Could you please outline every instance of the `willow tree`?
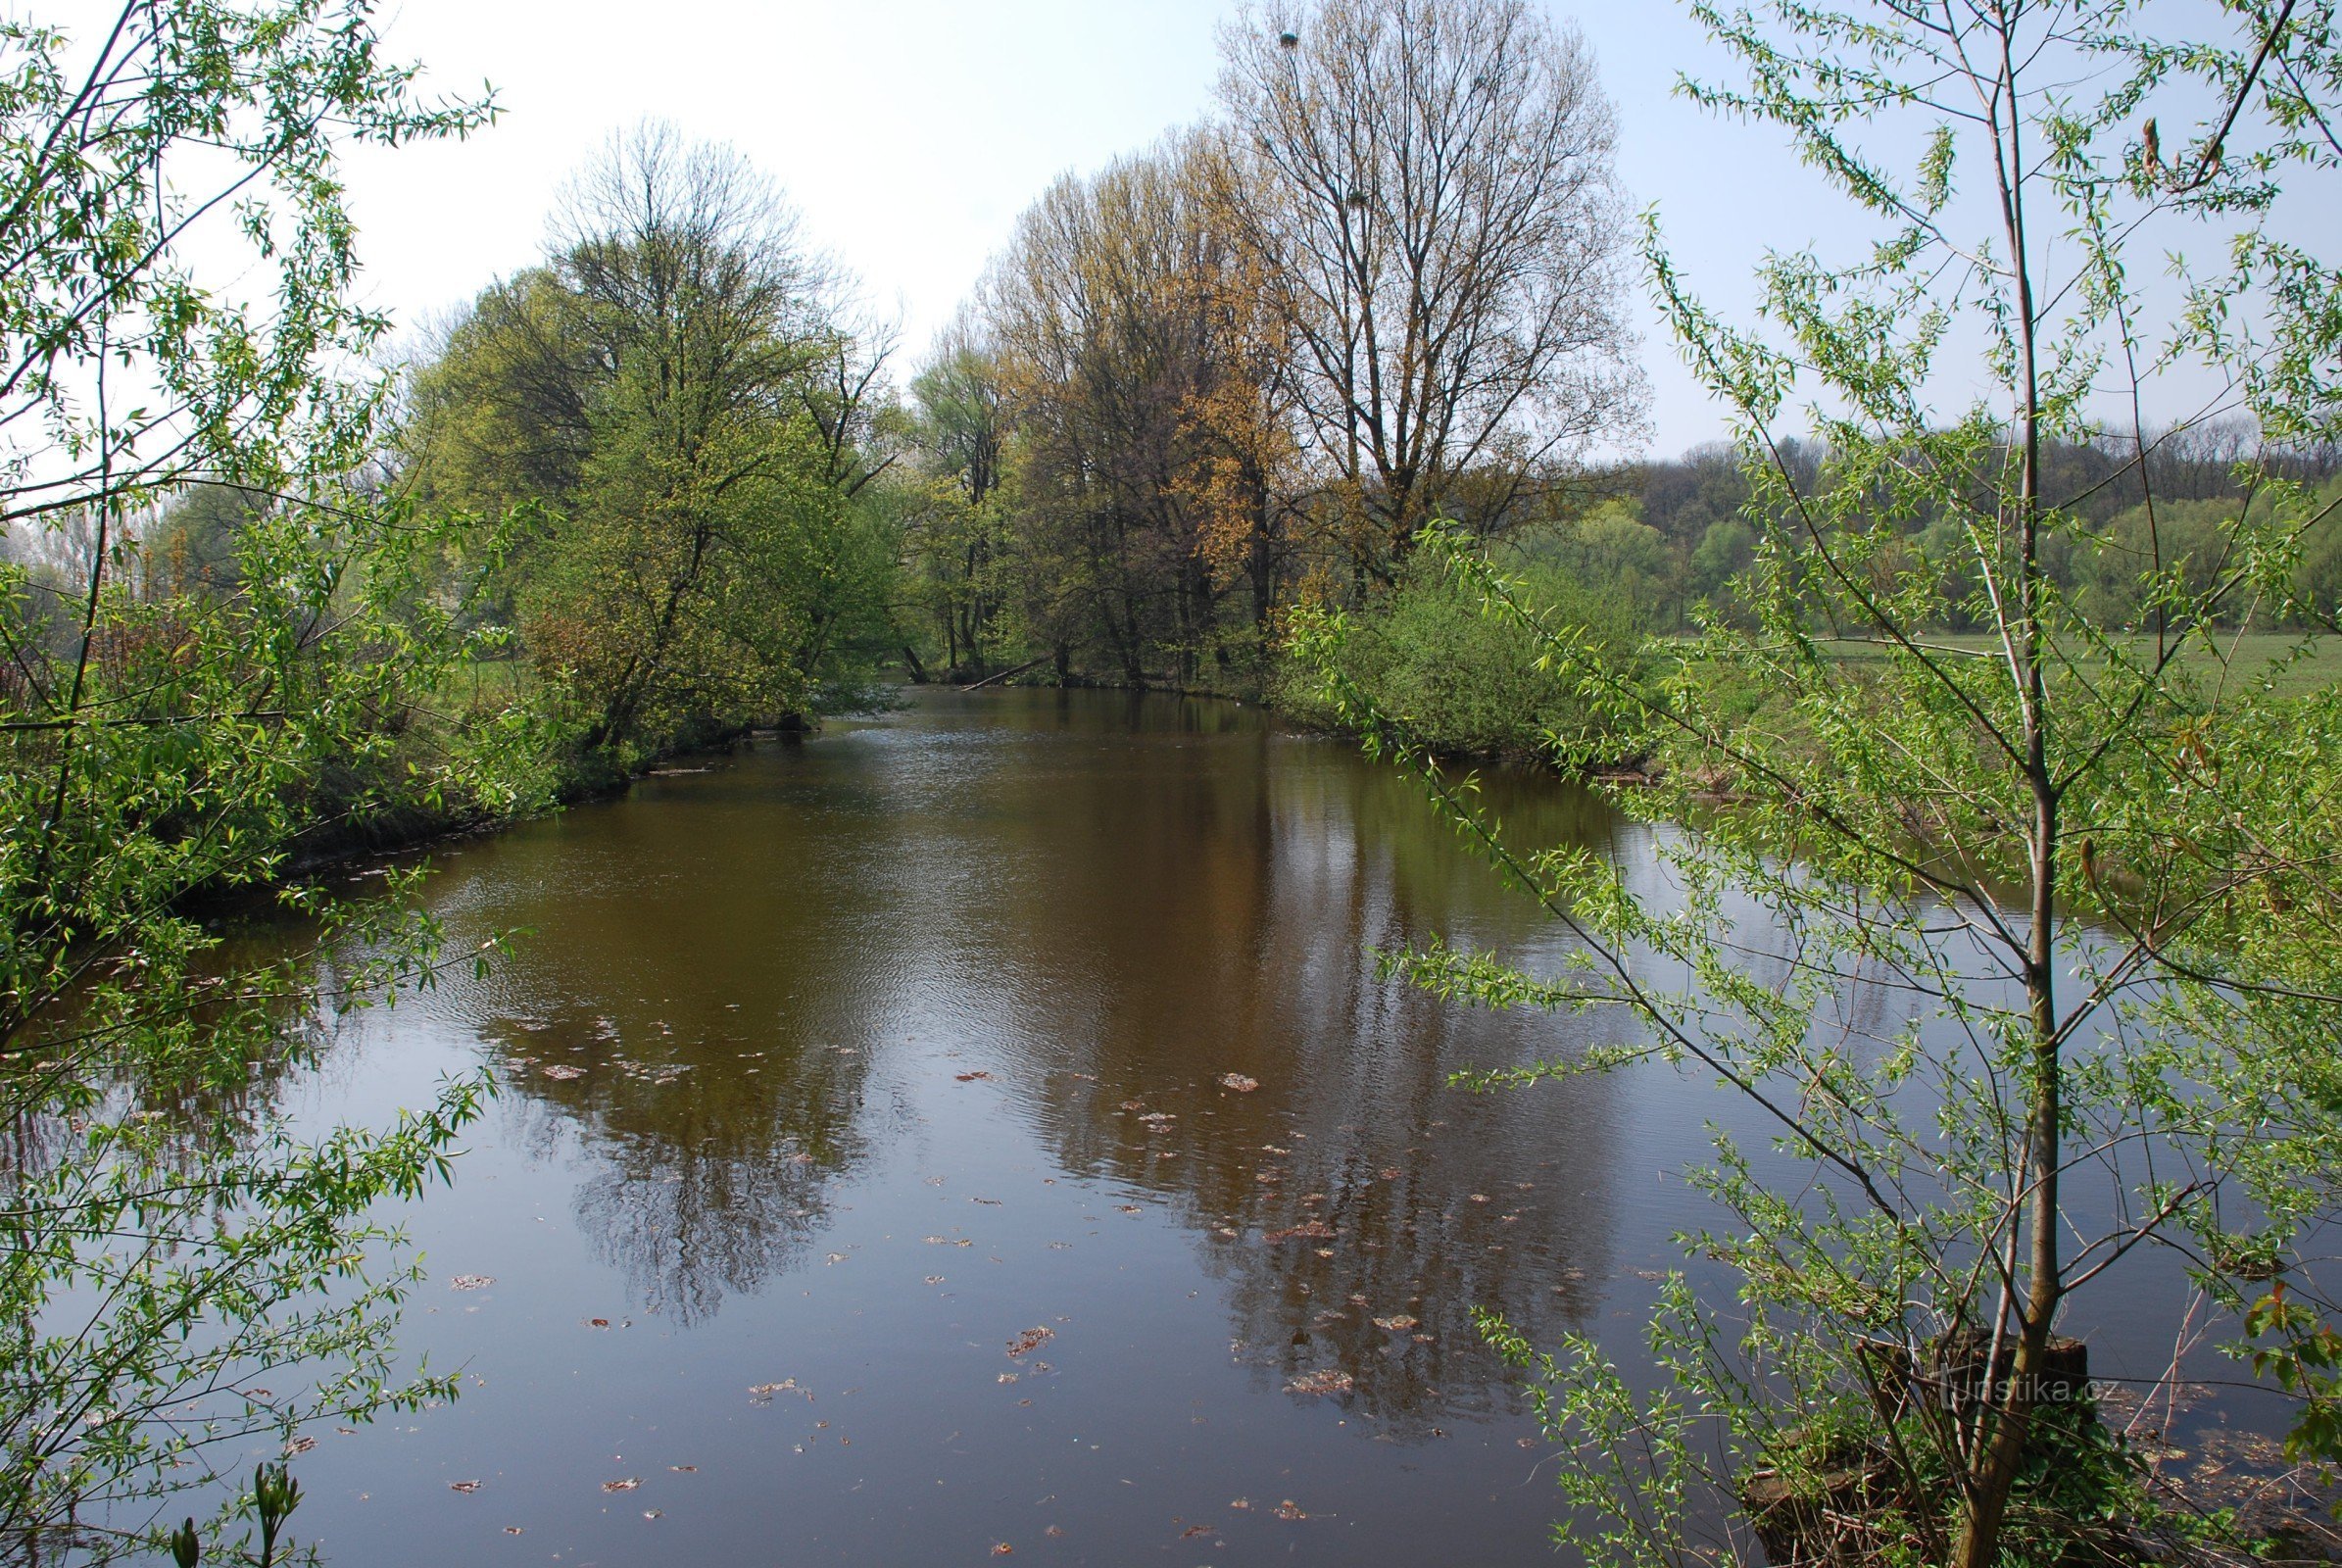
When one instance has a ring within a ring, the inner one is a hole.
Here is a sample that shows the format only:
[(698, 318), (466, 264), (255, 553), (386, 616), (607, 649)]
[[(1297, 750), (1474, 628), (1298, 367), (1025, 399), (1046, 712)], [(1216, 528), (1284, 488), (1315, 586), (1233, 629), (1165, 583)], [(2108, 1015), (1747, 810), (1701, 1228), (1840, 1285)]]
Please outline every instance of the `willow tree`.
[[(255, 4), (135, 0), (79, 37), (11, 19), (0, 31), (0, 506), (12, 548), (0, 573), (0, 1115), (10, 1129), (0, 1185), (0, 1548), (11, 1560), (101, 1560), (144, 1547), (160, 1499), (323, 1416), (355, 1420), (445, 1387), (402, 1371), (388, 1333), (415, 1270), (386, 1250), (378, 1203), (440, 1179), (481, 1086), (453, 1083), (382, 1128), (303, 1129), (280, 1096), (284, 1076), (315, 1056), (333, 1015), (435, 970), (435, 931), (397, 896), (358, 907), (285, 881), (311, 835), (360, 829), (386, 806), (490, 810), (513, 805), (495, 740), (430, 718), (440, 678), (465, 652), (451, 603), (418, 591), (445, 530), (359, 479), (374, 452), (385, 386), (357, 375), (386, 325), (355, 296), (354, 234), (338, 175), (345, 146), (458, 136), (484, 122), (485, 107), (422, 97), (412, 70), (381, 59), (362, 10), (317, 0)], [(322, 952), (241, 959), (185, 907), (190, 894), (260, 886), (314, 921)], [(209, 495), (233, 499), (220, 531), (230, 561), (193, 578), (141, 569), (155, 521)]]
[[(1622, 666), (1544, 614), (1451, 533), (1436, 534), (1454, 568), (1664, 765), (1659, 786), (1620, 796), (1634, 814), (1696, 824), (1664, 842), (1671, 890), (1635, 889), (1590, 856), (1526, 857), (1432, 768), (1434, 797), (1580, 940), (1578, 971), (1531, 977), (1442, 947), (1401, 960), (1422, 984), (1490, 1004), (1632, 1009), (1657, 1054), (1723, 1083), (1773, 1135), (1771, 1153), (1723, 1139), (1699, 1181), (1731, 1216), (1697, 1250), (1738, 1277), (1736, 1307), (1670, 1285), (1653, 1332), (1663, 1390), (1646, 1398), (1586, 1340), (1549, 1357), (1488, 1325), (1545, 1379), (1554, 1431), (1581, 1448), (1565, 1479), (1593, 1555), (1609, 1562), (1709, 1561), (1733, 1548), (1698, 1528), (1703, 1509), (1735, 1513), (1778, 1554), (1837, 1561), (2062, 1562), (2130, 1553), (2180, 1519), (2090, 1402), (2066, 1327), (2161, 1250), (2229, 1321), (2230, 1340), (2310, 1396), (2295, 1449), (2334, 1456), (2333, 1337), (2302, 1243), (2334, 1191), (2342, 961), (2331, 932), (2341, 897), (2342, 690), (2287, 699), (2233, 634), (2287, 617), (2332, 625), (2336, 607), (2298, 598), (2300, 545), (2337, 502), (2280, 477), (2287, 443), (2332, 442), (2342, 414), (2342, 278), (2294, 220), (2334, 202), (2336, 68), (2330, 5), (2230, 0), (2198, 36), (2153, 34), (2123, 1), (1692, 7), (1747, 79), (1685, 90), (1731, 116), (1776, 128), (1878, 227), (1862, 255), (1781, 254), (1763, 267), (1763, 327), (1730, 326), (1688, 292), (1654, 227), (1646, 251), (1654, 289), (1691, 368), (1736, 416), (1757, 556), (1735, 588), (1743, 613)], [(2240, 412), (2258, 427), (2209, 544), (2108, 537), (2043, 463), (2051, 442), (2121, 441), (2129, 459), (2111, 479), (2156, 516), (2158, 408), (2187, 426)], [(2111, 616), (2061, 591), (2052, 553), (2117, 560), (2133, 587)], [(1420, 758), (1402, 718), (1337, 690), (1382, 744)], [(1826, 454), (1816, 469), (1789, 461), (1798, 433)]]
[(1377, 570), (1407, 553), (1417, 528), (1458, 501), (1460, 481), (1479, 470), (1505, 476), (1483, 510), (1500, 515), (1524, 485), (1596, 441), (1631, 433), (1640, 406), (1624, 299), (1629, 230), (1614, 174), (1615, 120), (1584, 42), (1522, 0), (1325, 0), (1317, 5), (1249, 7), (1222, 32), (1228, 155), (1242, 173), (1229, 184), (1233, 214), (1290, 338), (1300, 420), (1357, 525), (1358, 560)]

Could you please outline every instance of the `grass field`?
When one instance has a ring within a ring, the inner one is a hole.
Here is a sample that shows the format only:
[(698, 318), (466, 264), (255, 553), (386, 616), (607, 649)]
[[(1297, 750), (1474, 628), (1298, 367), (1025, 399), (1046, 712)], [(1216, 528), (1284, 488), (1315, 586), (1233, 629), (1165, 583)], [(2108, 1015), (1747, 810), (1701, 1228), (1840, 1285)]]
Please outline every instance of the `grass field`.
[[(2268, 632), (2224, 632), (2211, 639), (2218, 652), (2203, 638), (2189, 638), (2179, 656), (2184, 667), (2210, 690), (2214, 683), (2223, 681), (2230, 696), (2261, 688), (2280, 697), (2301, 696), (2342, 683), (2342, 637)], [(1997, 640), (1984, 633), (1934, 633), (1920, 639), (1925, 646), (1985, 657), (1998, 652)], [(1843, 639), (1833, 642), (1844, 658), (1855, 661), (1887, 657), (1882, 645), (1871, 640)], [(2142, 638), (2138, 646), (2143, 654), (2152, 645)]]

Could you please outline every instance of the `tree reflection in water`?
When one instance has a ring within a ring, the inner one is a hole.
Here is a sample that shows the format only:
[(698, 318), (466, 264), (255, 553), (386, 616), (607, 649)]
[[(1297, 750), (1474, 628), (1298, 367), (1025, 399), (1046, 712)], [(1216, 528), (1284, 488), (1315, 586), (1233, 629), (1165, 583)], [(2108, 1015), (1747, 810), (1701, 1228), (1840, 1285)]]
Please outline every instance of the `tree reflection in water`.
[[(1432, 833), (1404, 784), (1258, 728), (1159, 759), (1147, 789), (1053, 790), (1052, 835), (1112, 853), (1046, 858), (1052, 885), (1028, 906), (1063, 921), (1035, 937), (1052, 952), (1087, 955), (1085, 985), (1058, 987), (1065, 1007), (1022, 1018), (1024, 1037), (1051, 1041), (1035, 1116), (1065, 1169), (1163, 1194), (1198, 1235), (1208, 1269), (1227, 1281), (1236, 1351), (1271, 1386), (1316, 1377), (1395, 1436), (1421, 1436), (1445, 1419), (1513, 1400), (1513, 1381), (1475, 1331), (1472, 1309), (1494, 1308), (1537, 1337), (1586, 1323), (1611, 1265), (1618, 1082), (1575, 1079), (1528, 1095), (1470, 1095), (1449, 1081), (1460, 1068), (1516, 1065), (1606, 1036), (1604, 1021), (1478, 1013), (1442, 1004), (1377, 976), (1375, 953), (1460, 928), (1496, 942), (1523, 935), (1480, 869)], [(1620, 824), (1595, 802), (1543, 780), (1491, 779), (1546, 841), (1604, 844)], [(1218, 1087), (1229, 1070), (1259, 1082), (1248, 1094)]]
[[(866, 1147), (854, 1124), (867, 1069), (864, 1056), (818, 1049), (744, 1054), (745, 1041), (720, 1036), (680, 1045), (651, 1026), (647, 1043), (631, 1048), (609, 1013), (578, 1013), (557, 1020), (502, 1019), (494, 1035), (505, 1047), (504, 1082), (537, 1107), (520, 1136), (548, 1158), (564, 1136), (577, 1136), (594, 1157), (574, 1196), (575, 1215), (602, 1261), (624, 1276), (629, 1300), (685, 1328), (713, 1315), (729, 1294), (752, 1293), (797, 1264), (808, 1240), (828, 1222), (830, 1182), (854, 1163)], [(548, 1077), (546, 1066), (581, 1068), (577, 1077)]]
[[(1603, 1021), (1476, 1014), (1379, 978), (1375, 955), (1440, 932), (1506, 948), (1553, 940), (1433, 825), (1405, 782), (1228, 705), (1037, 692), (914, 713), (782, 760), (661, 787), (576, 828), (503, 848), (493, 876), (441, 900), (541, 927), (498, 990), (491, 1039), (545, 1158), (572, 1132), (591, 1157), (574, 1192), (576, 1218), (642, 1306), (688, 1326), (803, 1262), (809, 1239), (832, 1224), (834, 1184), (878, 1153), (886, 1126), (864, 1092), (912, 1034), (989, 1071), (1061, 1171), (1153, 1197), (1191, 1230), (1206, 1271), (1225, 1280), (1237, 1353), (1275, 1389), (1316, 1374), (1354, 1409), (1401, 1437), (1511, 1400), (1511, 1381), (1472, 1327), (1473, 1307), (1496, 1308), (1535, 1337), (1586, 1322), (1611, 1262), (1619, 1113), (1614, 1080), (1572, 1080), (1530, 1095), (1473, 1095), (1450, 1085), (1458, 1069), (1524, 1063), (1602, 1037)], [(1488, 783), (1542, 838), (1634, 853), (1598, 801), (1545, 781), (1497, 776)], [(1220, 1088), (1225, 1071), (1258, 1080), (1249, 1095)], [(1013, 1235), (1014, 1209), (987, 1220)]]

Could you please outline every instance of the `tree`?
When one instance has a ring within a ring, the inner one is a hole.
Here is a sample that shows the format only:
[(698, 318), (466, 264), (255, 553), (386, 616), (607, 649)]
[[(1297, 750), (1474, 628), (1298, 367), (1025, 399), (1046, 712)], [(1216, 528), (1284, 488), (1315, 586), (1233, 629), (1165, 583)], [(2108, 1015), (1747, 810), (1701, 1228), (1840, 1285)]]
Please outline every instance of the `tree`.
[[(1327, 554), (1313, 506), (1315, 488), (1296, 416), (1297, 380), (1292, 335), (1258, 255), (1240, 244), (1224, 243), (1209, 250), (1192, 288), (1203, 314), (1209, 368), (1185, 400), (1183, 416), (1200, 450), (1180, 482), (1184, 497), (1199, 517), (1199, 547), (1218, 583), (1244, 582), (1249, 592), (1252, 636), (1267, 639), (1282, 595), (1306, 560)], [(1223, 233), (1235, 233), (1230, 183), (1244, 176), (1216, 154), (1200, 161), (1198, 172), (1209, 181), (1210, 222)]]
[(1454, 503), (1462, 476), (1485, 466), (1509, 476), (1491, 511), (1548, 466), (1632, 428), (1640, 397), (1622, 302), (1626, 233), (1613, 169), (1614, 121), (1584, 44), (1521, 0), (1327, 0), (1313, 6), (1246, 10), (1222, 35), (1231, 214), (1291, 338), (1297, 404), (1313, 447), (1367, 530), (1355, 543), (1360, 563), (1377, 571), (1406, 554), (1417, 528)]
[(824, 365), (819, 270), (797, 238), (797, 220), (768, 181), (728, 148), (686, 145), (672, 127), (649, 123), (617, 139), (570, 185), (556, 215), (552, 274), (574, 310), (575, 330), (599, 375), (586, 397), (596, 436), (559, 544), (565, 559), (541, 583), (531, 635), (542, 661), (567, 673), (593, 710), (584, 741), (589, 750), (631, 744), (649, 711), (674, 718), (756, 706), (785, 709), (806, 695), (783, 684), (798, 673), (757, 637), (757, 588), (726, 570), (763, 561), (751, 536), (791, 525), (780, 514), (808, 496), (799, 466), (807, 443), (788, 440), (777, 412)]
[(912, 441), (922, 454), (929, 489), (913, 537), (932, 612), (943, 631), (947, 670), (982, 672), (1003, 598), (999, 560), (1002, 543), (1000, 493), (1004, 475), (1006, 424), (998, 364), (973, 313), (964, 308), (940, 338), (910, 388), (914, 405)]
[(1218, 590), (1202, 549), (1201, 522), (1188, 483), (1202, 456), (1194, 402), (1219, 375), (1205, 287), (1228, 237), (1215, 223), (1203, 147), (1190, 137), (1151, 154), (1118, 161), (1093, 179), (1062, 178), (1026, 214), (993, 284), (989, 313), (1017, 441), (1018, 495), (1025, 523), (1018, 561), (1030, 623), (1049, 627), (1049, 642), (1091, 640), (1103, 646), (1122, 680), (1144, 686), (1158, 648), (1172, 653), (1180, 680), (1190, 680), (1216, 621)]
[(1154, 678), (1263, 678), (1279, 613), (1294, 591), (1349, 597), (1393, 581), (1419, 524), (1443, 510), (1492, 528), (1547, 508), (1550, 488), (1598, 436), (1630, 438), (1641, 400), (1621, 307), (1625, 230), (1611, 169), (1613, 125), (1584, 48), (1518, 0), (1337, 0), (1265, 30), (1257, 13), (1224, 34), (1223, 116), (1088, 178), (1065, 177), (1028, 211), (987, 283), (981, 311), (1008, 416), (1007, 566), (1024, 631), (1070, 672), (1077, 658), (1133, 685)]
[(1678, 564), (1663, 533), (1640, 520), (1639, 508), (1633, 502), (1614, 498), (1589, 509), (1585, 514), (1558, 523), (1549, 530), (1522, 538), (1518, 543), (1532, 558), (1552, 563), (1584, 589), (1610, 595), (1633, 607), (1646, 626), (1660, 624), (1663, 610), (1678, 604)]
[(1175, 681), (1194, 683), (1209, 659), (1216, 674), (1262, 659), (1272, 616), (1313, 543), (1312, 487), (1293, 424), (1289, 342), (1255, 262), (1238, 241), (1227, 199), (1232, 173), (1211, 134), (1182, 132), (1087, 179), (1065, 177), (1029, 210), (988, 283), (984, 314), (1009, 435), (1011, 563), (1028, 625), (1070, 657), (1076, 646), (1098, 648), (1123, 680), (1142, 685), (1166, 654)]
[(253, 518), (268, 510), (268, 497), (232, 486), (198, 484), (187, 487), (143, 538), (144, 569), (150, 578), (160, 576), (172, 590), (232, 592), (241, 586), (237, 551), (240, 535)]
[(582, 749), (626, 760), (735, 723), (811, 711), (847, 644), (882, 633), (891, 554), (879, 514), (853, 503), (890, 461), (873, 441), (888, 339), (847, 324), (840, 278), (802, 240), (798, 220), (771, 182), (728, 147), (687, 144), (672, 127), (653, 122), (614, 139), (562, 195), (548, 263), (488, 289), (415, 379), (407, 440), (428, 493), (489, 512), (520, 512), (543, 520), (535, 543), (513, 562), (513, 610), (534, 659), (578, 710)]
[(881, 416), (895, 406), (887, 372), (899, 343), (896, 328), (871, 318), (855, 321), (843, 317), (830, 322), (821, 337), (817, 368), (803, 380), (800, 400), (819, 438), (829, 481), (850, 501), (894, 466), (902, 452), (888, 450)]
[[(1604, 657), (1446, 531), (1439, 552), (1484, 602), (1668, 764), (1663, 787), (1620, 796), (1628, 810), (1697, 824), (1669, 849), (1676, 904), (1627, 886), (1592, 857), (1527, 857), (1432, 767), (1434, 798), (1584, 944), (1579, 972), (1534, 977), (1436, 945), (1402, 960), (1421, 984), (1493, 1004), (1630, 1007), (1650, 1028), (1649, 1052), (1722, 1079), (1774, 1130), (1772, 1156), (1722, 1138), (1700, 1181), (1731, 1218), (1696, 1249), (1739, 1277), (1740, 1323), (1676, 1281), (1652, 1336), (1669, 1388), (1645, 1399), (1585, 1340), (1551, 1358), (1488, 1325), (1550, 1388), (1555, 1431), (1582, 1447), (1566, 1486), (1603, 1524), (1581, 1537), (1600, 1561), (1706, 1561), (1689, 1521), (1703, 1494), (1730, 1496), (1775, 1556), (1995, 1564), (2138, 1551), (2137, 1535), (2175, 1528), (2091, 1406), (2060, 1316), (2146, 1247), (2177, 1250), (2204, 1295), (2309, 1401), (2296, 1446), (2335, 1454), (2334, 1349), (2300, 1245), (2333, 1187), (2342, 962), (2331, 934), (2342, 691), (2283, 700), (2206, 628), (2292, 604), (2302, 541), (2332, 521), (2334, 499), (2286, 477), (2287, 444), (2330, 442), (2337, 420), (2342, 273), (2282, 236), (2294, 205), (2331, 202), (2338, 73), (2330, 7), (2236, 0), (2220, 10), (2232, 35), (2150, 36), (2125, 3), (2005, 6), (1977, 0), (1827, 8), (1781, 4), (1692, 10), (1748, 73), (1745, 87), (1688, 89), (1714, 108), (1778, 127), (1881, 228), (1874, 250), (1849, 264), (1781, 255), (1762, 272), (1771, 337), (1727, 326), (1688, 293), (1653, 228), (1647, 266), (1688, 363), (1738, 417), (1755, 556), (1737, 585), (1742, 616), (1649, 650), (1657, 680)], [(2168, 517), (2145, 403), (2178, 366), (2213, 385), (2208, 412), (2250, 415), (2265, 445), (2241, 450), (2242, 485), (2181, 552), (2143, 516), (2129, 594), (2109, 619), (2054, 575), (2055, 541), (2098, 549), (2088, 491), (2110, 482)], [(1383, 747), (1422, 760), (1404, 724), (1340, 682), (1338, 615), (1303, 627), (1339, 700)], [(2126, 461), (2078, 494), (2055, 488), (2053, 454), (2114, 442)], [(2135, 280), (2138, 244), (2186, 256), (2177, 305)], [(1985, 630), (1981, 649), (1929, 635), (1958, 616)], [(1787, 442), (1801, 417), (1825, 461), (1804, 470)], [(1912, 548), (1916, 522), (1939, 524), (1937, 554)], [(2193, 134), (2157, 137), (2209, 100)]]
[[(361, 907), (284, 884), (282, 904), (315, 918), (317, 949), (270, 964), (236, 958), (184, 906), (194, 893), (279, 884), (298, 845), (355, 829), (393, 805), (458, 813), (511, 808), (528, 797), (499, 761), (512, 736), (427, 720), (438, 679), (465, 651), (450, 606), (419, 590), (446, 529), (361, 483), (386, 388), (353, 376), (386, 325), (353, 297), (353, 233), (336, 172), (344, 145), (460, 136), (485, 122), (488, 107), (420, 97), (412, 69), (382, 61), (363, 11), (313, 0), (249, 5), (134, 0), (86, 38), (9, 20), (0, 38), (0, 515), (49, 567), (0, 566), (0, 1105), (13, 1132), (0, 1222), (0, 1531), (9, 1556), (108, 1558), (151, 1544), (135, 1503), (208, 1478), (214, 1454), (328, 1413), (350, 1420), (437, 1394), (445, 1381), (397, 1371), (388, 1330), (414, 1271), (391, 1252), (374, 1205), (441, 1179), (481, 1086), (457, 1082), (383, 1129), (300, 1134), (275, 1095), (285, 1071), (314, 1056), (322, 1021), (436, 972), (436, 932), (398, 897)], [(186, 582), (143, 560), (149, 522), (176, 498), (163, 536), (204, 524), (215, 570)]]
[(408, 374), (397, 435), (418, 494), (429, 502), (499, 518), (512, 517), (545, 504), (561, 505), (575, 494), (593, 450), (591, 390), (608, 369), (584, 335), (575, 303), (547, 269), (537, 267), (492, 285), (441, 332)]

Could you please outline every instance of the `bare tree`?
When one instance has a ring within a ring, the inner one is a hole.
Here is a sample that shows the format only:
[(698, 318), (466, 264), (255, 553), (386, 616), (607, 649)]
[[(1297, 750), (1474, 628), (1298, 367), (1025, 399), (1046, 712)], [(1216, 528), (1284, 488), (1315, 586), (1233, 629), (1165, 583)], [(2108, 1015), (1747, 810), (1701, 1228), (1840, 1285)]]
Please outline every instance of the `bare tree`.
[(799, 402), (838, 334), (836, 302), (845, 292), (836, 269), (805, 244), (800, 219), (773, 182), (729, 145), (687, 142), (672, 124), (650, 121), (613, 139), (562, 193), (548, 239), (554, 274), (584, 308), (579, 324), (602, 372), (637, 381), (640, 397), (672, 413), (679, 441), (690, 442), (723, 415), (773, 411)]
[(860, 312), (841, 312), (838, 319), (824, 334), (816, 367), (803, 381), (801, 404), (817, 430), (829, 479), (850, 499), (895, 465), (902, 453), (889, 449), (879, 416), (897, 403), (888, 373), (900, 342), (900, 324)]
[(1382, 570), (1448, 498), (1460, 474), (1494, 466), (1512, 478), (1492, 504), (1501, 510), (1526, 476), (1639, 425), (1643, 394), (1622, 307), (1624, 213), (1613, 171), (1615, 122), (1583, 41), (1520, 0), (1280, 0), (1246, 10), (1223, 32), (1221, 96), (1230, 115), (1231, 211), (1290, 323), (1306, 432), (1361, 521), (1361, 564)]

